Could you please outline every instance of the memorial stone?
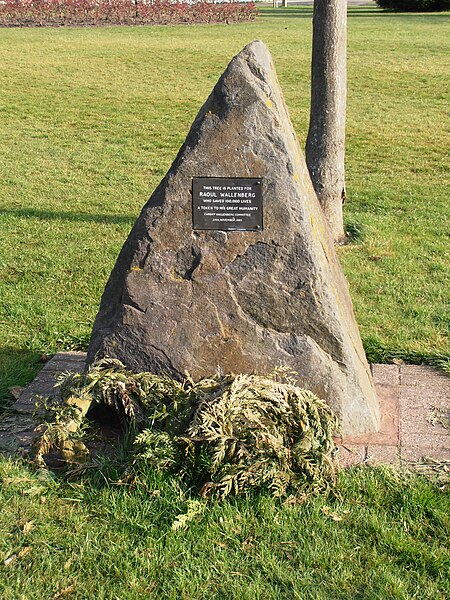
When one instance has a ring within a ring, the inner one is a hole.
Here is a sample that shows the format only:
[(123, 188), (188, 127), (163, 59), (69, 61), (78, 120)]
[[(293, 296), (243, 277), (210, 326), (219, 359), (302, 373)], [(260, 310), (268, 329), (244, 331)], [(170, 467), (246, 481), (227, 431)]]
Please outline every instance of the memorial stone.
[(187, 370), (194, 379), (213, 374), (218, 368), (225, 372), (267, 374), (280, 364), (297, 371), (300, 384), (325, 399), (340, 416), (343, 433), (350, 434), (378, 430), (380, 410), (354, 316), (348, 289), (286, 108), (270, 55), (262, 41), (249, 44), (232, 60), (199, 113), (170, 170), (145, 205), (121, 251), (105, 289), (88, 349), (88, 364), (105, 355), (118, 358), (134, 371), (166, 372), (181, 379)]

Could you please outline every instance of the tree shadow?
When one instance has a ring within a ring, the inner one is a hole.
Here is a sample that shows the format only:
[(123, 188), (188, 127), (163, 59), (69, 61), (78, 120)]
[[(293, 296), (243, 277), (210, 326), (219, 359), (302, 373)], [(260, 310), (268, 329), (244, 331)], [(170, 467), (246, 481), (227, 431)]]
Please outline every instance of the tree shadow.
[[(311, 19), (313, 15), (313, 5), (296, 5), (298, 6), (278, 7), (277, 9), (273, 8), (265, 7), (259, 12), (259, 17), (294, 18), (306, 18)], [(365, 17), (370, 16), (390, 16), (396, 13), (373, 7), (348, 7), (347, 14), (349, 18), (363, 16)]]
[(103, 224), (125, 224), (129, 225), (135, 222), (137, 215), (114, 215), (102, 214), (80, 213), (68, 212), (62, 211), (58, 212), (54, 211), (29, 208), (9, 208), (11, 209), (0, 209), (0, 215), (9, 215), (21, 218), (35, 218), (45, 220), (65, 220), (75, 222), (91, 222)]
[(448, 19), (448, 14), (425, 12), (420, 13), (412, 12), (403, 12), (386, 10), (379, 8), (357, 7), (353, 7), (348, 9), (347, 15), (349, 19), (352, 18), (365, 17), (363, 18), (372, 17), (380, 17), (384, 18), (389, 17), (394, 17), (402, 19), (407, 19), (421, 17), (421, 18), (425, 17), (444, 18)]
[(300, 6), (292, 7), (279, 7), (278, 9), (265, 7), (259, 11), (259, 17), (266, 17), (289, 18), (312, 18), (313, 11), (312, 6)]
[(24, 348), (20, 348), (4, 346), (0, 348), (0, 417), (3, 410), (12, 404), (15, 400), (9, 389), (16, 386), (22, 387), (31, 382), (38, 372), (43, 366), (44, 362), (42, 354), (35, 350)]

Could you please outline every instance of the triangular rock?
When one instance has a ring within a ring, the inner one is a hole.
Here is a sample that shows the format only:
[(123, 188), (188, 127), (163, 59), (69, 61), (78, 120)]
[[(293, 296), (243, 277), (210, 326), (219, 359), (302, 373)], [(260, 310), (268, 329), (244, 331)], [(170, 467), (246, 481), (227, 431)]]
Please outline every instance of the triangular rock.
[[(340, 416), (344, 433), (349, 434), (377, 430), (379, 423), (379, 407), (355, 320), (349, 293), (285, 105), (270, 55), (263, 42), (256, 41), (247, 46), (232, 60), (199, 113), (173, 165), (143, 209), (121, 251), (104, 292), (89, 347), (88, 364), (97, 356), (114, 356), (136, 371), (166, 372), (181, 377), (187, 370), (194, 379), (214, 373), (219, 366), (223, 371), (267, 373), (284, 363), (299, 373), (301, 384), (327, 401)], [(192, 217), (192, 180), (199, 177), (236, 178), (262, 178), (263, 230), (253, 231), (194, 231)]]

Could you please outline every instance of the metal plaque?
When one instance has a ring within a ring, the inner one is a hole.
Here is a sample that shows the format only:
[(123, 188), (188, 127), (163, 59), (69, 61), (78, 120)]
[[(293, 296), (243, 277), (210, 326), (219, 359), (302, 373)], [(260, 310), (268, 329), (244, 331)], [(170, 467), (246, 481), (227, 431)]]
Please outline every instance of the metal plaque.
[(262, 231), (263, 223), (262, 178), (218, 178), (200, 177), (193, 178), (192, 189), (192, 202), (193, 228), (200, 230), (246, 231)]

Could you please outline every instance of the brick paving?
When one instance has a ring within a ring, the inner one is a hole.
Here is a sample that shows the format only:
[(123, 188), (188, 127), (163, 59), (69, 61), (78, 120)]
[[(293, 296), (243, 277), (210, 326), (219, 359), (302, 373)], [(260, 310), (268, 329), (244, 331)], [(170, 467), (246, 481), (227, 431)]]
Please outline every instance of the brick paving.
[[(426, 459), (432, 463), (450, 463), (450, 432), (439, 421), (450, 416), (450, 377), (432, 367), (408, 365), (382, 365), (374, 364), (371, 368), (382, 411), (382, 422), (380, 432), (336, 439), (339, 461), (342, 467), (360, 464), (382, 464), (405, 465), (418, 463)], [(0, 419), (0, 452), (26, 455), (31, 448), (34, 426), (32, 415), (39, 397), (46, 397), (50, 395), (60, 373), (64, 371), (79, 372), (84, 368), (85, 353), (79, 352), (58, 353), (45, 364), (42, 370), (22, 393), (17, 401)]]
[(403, 365), (382, 365), (374, 364), (371, 368), (381, 408), (382, 418), (380, 432), (341, 438), (337, 442), (339, 449), (339, 458), (341, 465), (346, 466), (364, 463), (377, 464), (393, 464), (397, 465), (420, 462), (424, 459), (437, 462), (450, 461), (450, 433), (435, 417), (440, 415), (449, 417), (450, 407), (450, 378), (435, 368), (427, 366)]
[(0, 452), (11, 454), (18, 454), (25, 455), (30, 451), (34, 433), (35, 423), (32, 416), (36, 408), (37, 403), (42, 402), (41, 398), (46, 398), (51, 394), (59, 376), (63, 371), (79, 372), (83, 371), (86, 353), (80, 352), (62, 352), (57, 354), (49, 360), (31, 383), (26, 387), (12, 407), (5, 412), (0, 418)]

